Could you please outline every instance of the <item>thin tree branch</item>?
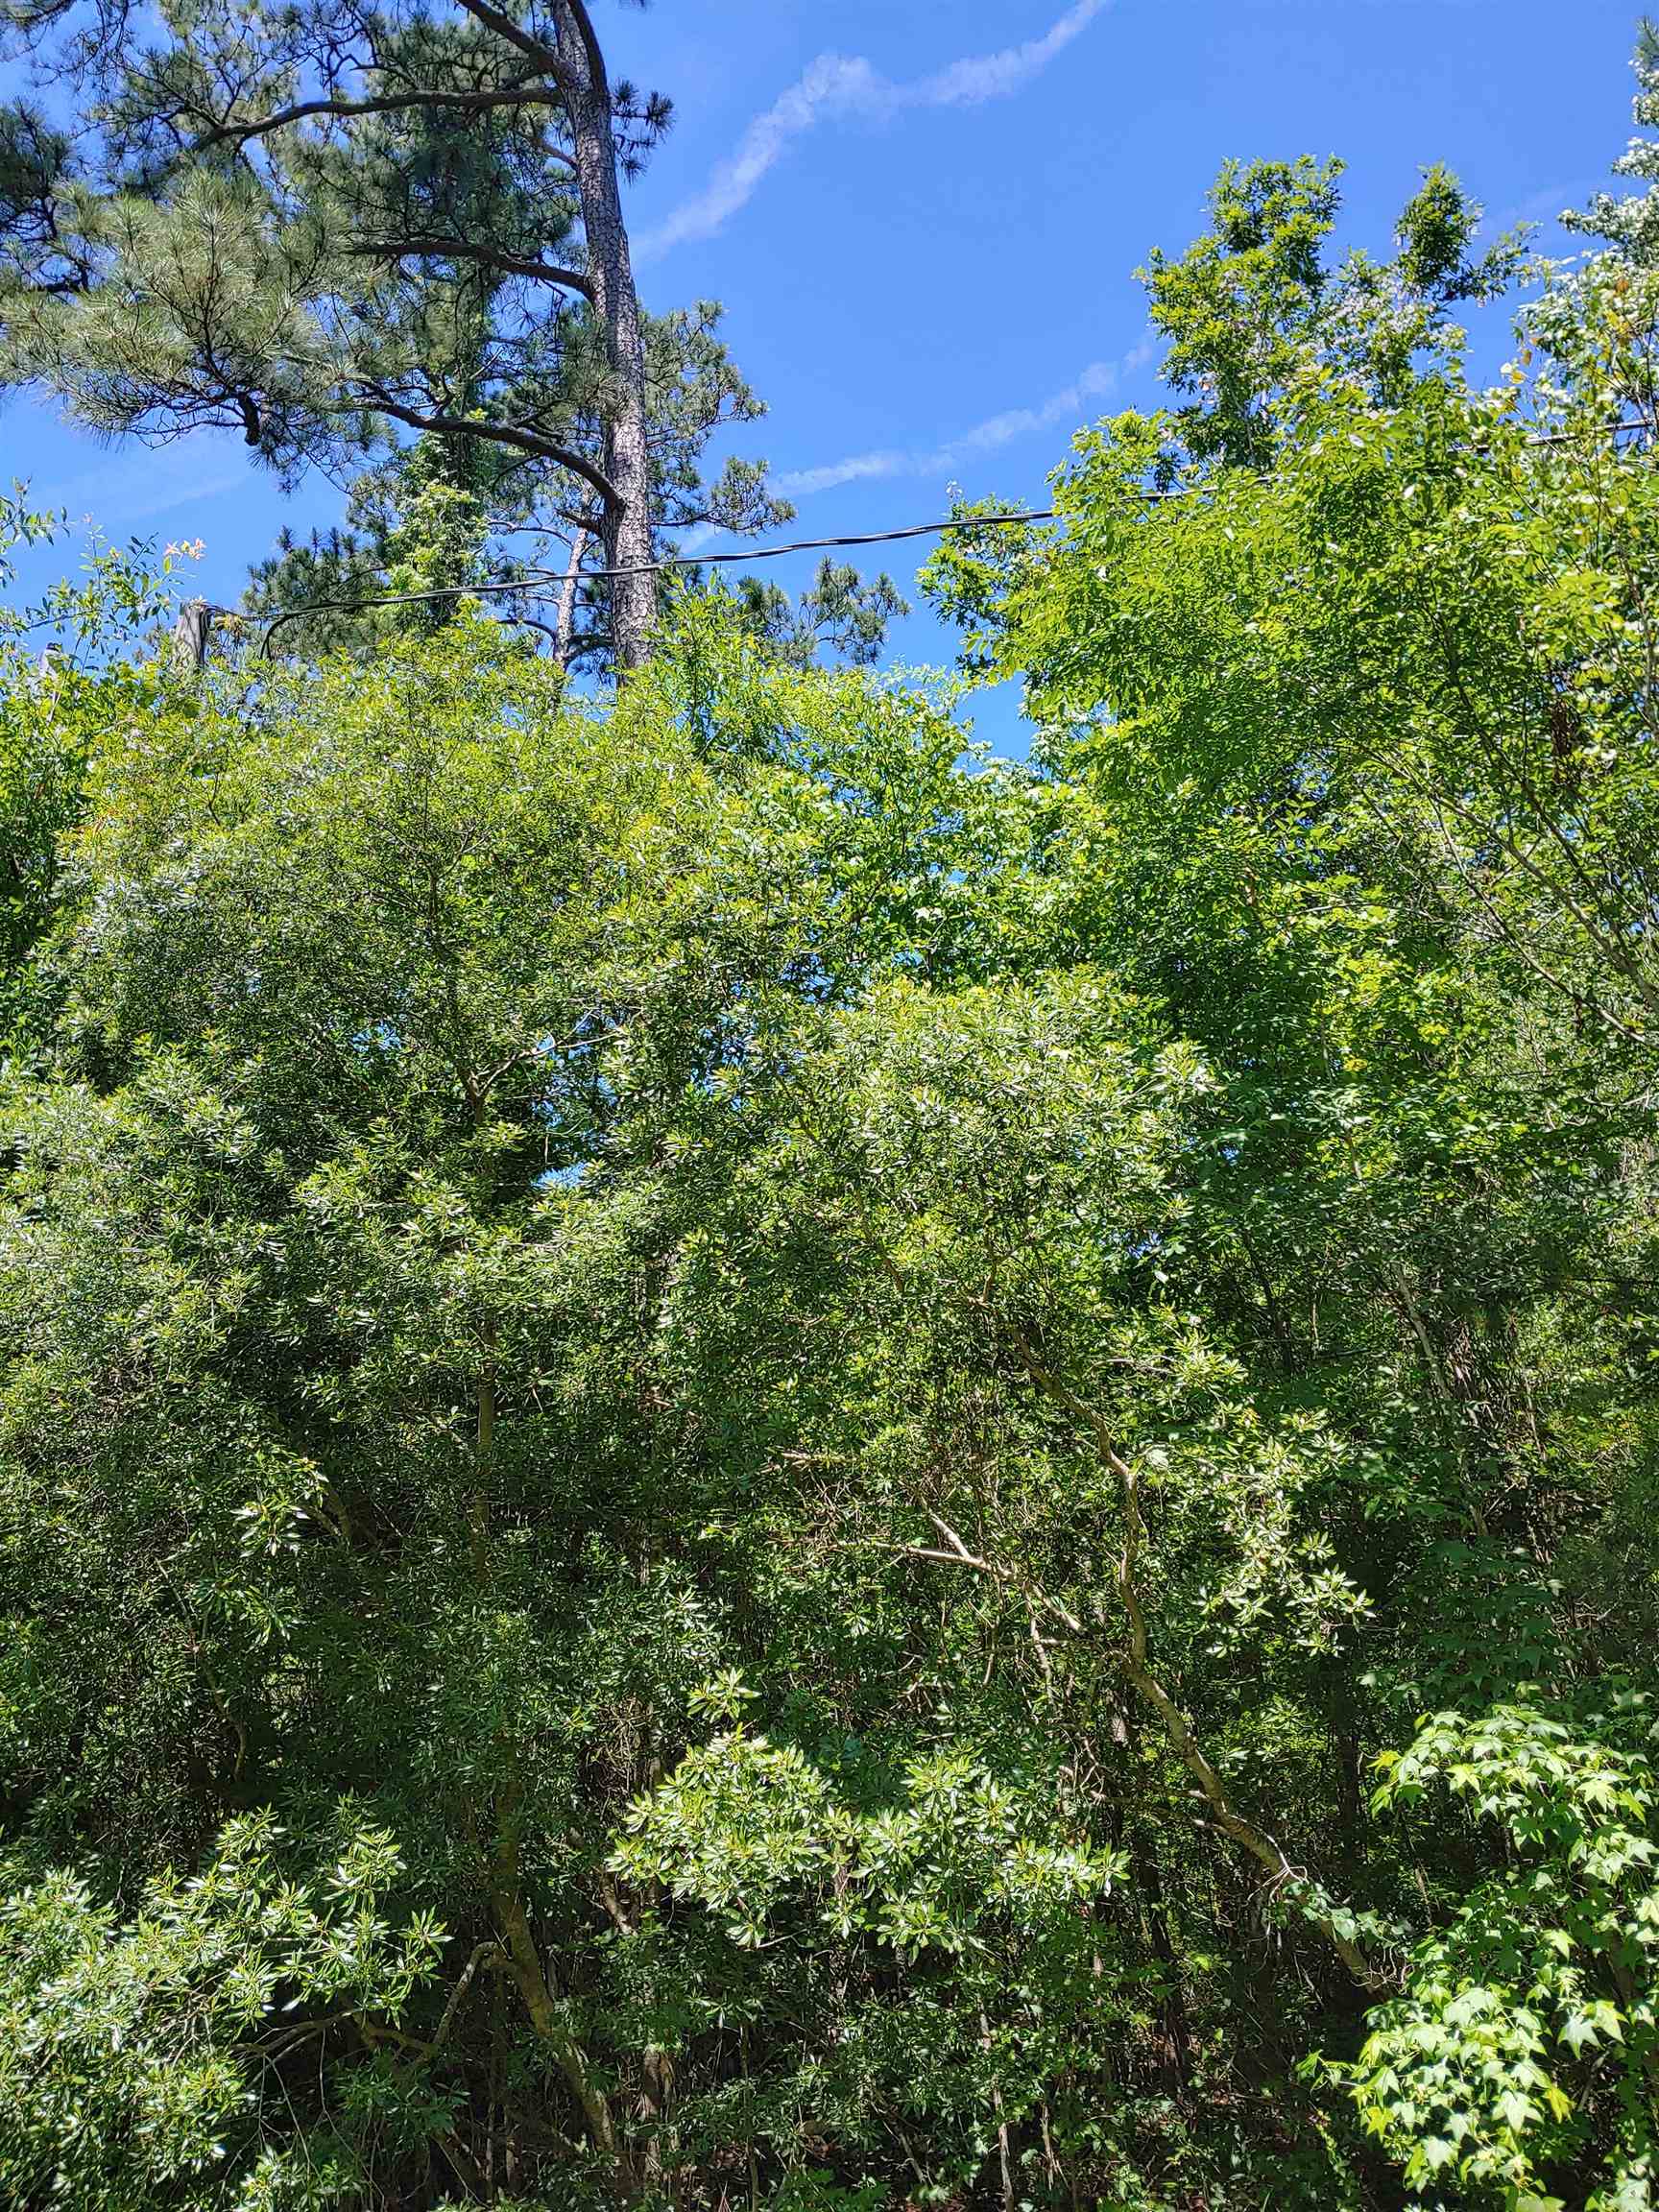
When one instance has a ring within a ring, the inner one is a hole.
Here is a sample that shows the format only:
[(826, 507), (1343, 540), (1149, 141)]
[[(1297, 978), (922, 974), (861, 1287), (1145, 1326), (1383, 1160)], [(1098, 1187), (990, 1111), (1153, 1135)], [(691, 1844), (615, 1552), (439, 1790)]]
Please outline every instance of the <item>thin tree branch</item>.
[(590, 278), (580, 271), (505, 253), (490, 246), (466, 240), (413, 233), (407, 237), (365, 240), (353, 243), (348, 250), (354, 256), (366, 257), (383, 254), (391, 256), (451, 257), (469, 260), (506, 275), (518, 276), (570, 289), (591, 301), (593, 290)]
[[(1183, 1711), (1153, 1671), (1149, 1659), (1149, 1630), (1138, 1580), (1138, 1567), (1145, 1537), (1138, 1470), (1118, 1452), (1102, 1416), (1042, 1361), (1022, 1334), (1016, 1339), (1031, 1381), (1085, 1427), (1102, 1462), (1118, 1479), (1124, 1514), (1124, 1535), (1114, 1582), (1128, 1623), (1129, 1641), (1121, 1662), (1130, 1682), (1158, 1716), (1171, 1748), (1195, 1780), (1217, 1826), (1260, 1863), (1278, 1887), (1306, 1887), (1306, 1878), (1294, 1867), (1278, 1840), (1232, 1807), (1219, 1775), (1199, 1743)], [(1359, 1947), (1337, 1928), (1329, 1913), (1312, 1912), (1308, 1915), (1361, 1986), (1376, 1987), (1380, 1980)]]
[(460, 4), (467, 13), (533, 61), (556, 82), (566, 96), (583, 90), (566, 58), (558, 47), (527, 32), (511, 16), (486, 0), (460, 0)]
[(396, 400), (378, 390), (372, 390), (364, 403), (416, 429), (471, 437), (503, 445), (560, 464), (587, 481), (612, 509), (618, 503), (618, 492), (602, 470), (584, 456), (520, 426), (443, 414), (426, 413)]
[[(563, 106), (565, 95), (561, 88), (528, 84), (519, 87), (471, 91), (416, 88), (401, 93), (372, 96), (354, 101), (329, 96), (306, 100), (246, 123), (225, 122), (190, 141), (191, 153), (232, 141), (239, 145), (312, 117), (353, 117), (428, 108), (479, 111), (505, 107), (541, 105)], [(550, 148), (547, 153), (569, 168), (574, 166), (565, 156)]]

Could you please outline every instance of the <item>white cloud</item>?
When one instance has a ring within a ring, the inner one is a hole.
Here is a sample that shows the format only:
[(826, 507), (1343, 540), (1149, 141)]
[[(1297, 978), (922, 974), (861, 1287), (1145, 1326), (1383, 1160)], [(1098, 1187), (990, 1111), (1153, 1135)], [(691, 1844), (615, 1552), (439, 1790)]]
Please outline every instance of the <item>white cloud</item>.
[(1087, 366), (1073, 382), (1037, 405), (1003, 411), (970, 428), (927, 458), (927, 473), (943, 473), (966, 456), (996, 451), (1026, 435), (1067, 421), (1076, 421), (1091, 400), (1106, 398), (1116, 387), (1120, 373), (1118, 363), (1097, 361)]
[(992, 55), (963, 59), (906, 91), (905, 105), (931, 106), (974, 105), (1015, 93), (1041, 71), (1099, 14), (1107, 0), (1076, 0), (1044, 36)]
[(1122, 375), (1146, 364), (1155, 349), (1143, 342), (1119, 361), (1096, 361), (1087, 365), (1071, 382), (1038, 404), (1001, 411), (973, 425), (945, 444), (929, 448), (890, 448), (868, 451), (778, 477), (777, 490), (783, 495), (796, 499), (856, 481), (902, 477), (945, 479), (966, 460), (993, 453), (1032, 433), (1081, 421), (1090, 411), (1090, 402), (1105, 399), (1116, 390)]
[(827, 53), (817, 58), (795, 84), (750, 124), (734, 153), (716, 168), (707, 186), (635, 241), (634, 259), (644, 264), (682, 243), (714, 235), (747, 202), (790, 143), (823, 121), (883, 119), (904, 109), (972, 106), (1013, 94), (1037, 75), (1100, 13), (1108, 0), (1076, 0), (1043, 36), (993, 54), (964, 58), (926, 77), (901, 84), (881, 75), (867, 59)]
[(1608, 188), (1608, 180), (1580, 180), (1551, 186), (1509, 207), (1496, 217), (1488, 217), (1481, 227), (1484, 234), (1502, 233), (1522, 223), (1552, 224), (1566, 208), (1582, 206), (1598, 192)]
[(902, 451), (887, 450), (855, 455), (809, 469), (794, 471), (778, 478), (778, 489), (783, 496), (795, 497), (831, 489), (852, 482), (913, 473), (916, 456)]
[(678, 550), (683, 557), (696, 554), (717, 539), (726, 534), (715, 524), (704, 522), (692, 526), (677, 538)]
[(108, 530), (128, 529), (179, 509), (245, 487), (251, 472), (245, 455), (227, 439), (203, 433), (157, 447), (124, 449), (95, 469), (85, 470), (63, 482), (35, 486), (32, 496), (43, 510), (66, 510), (72, 524), (87, 518)]

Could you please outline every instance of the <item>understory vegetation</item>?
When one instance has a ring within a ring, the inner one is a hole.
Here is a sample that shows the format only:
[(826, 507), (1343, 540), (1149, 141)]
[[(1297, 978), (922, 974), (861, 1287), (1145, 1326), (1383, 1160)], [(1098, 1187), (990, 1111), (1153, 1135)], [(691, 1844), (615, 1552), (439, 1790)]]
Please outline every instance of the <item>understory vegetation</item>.
[[(615, 685), (587, 686), (483, 603), (452, 486), (413, 573), (468, 564), (452, 597), (281, 656), (226, 629), (202, 661), (166, 639), (180, 562), (110, 550), (0, 634), (0, 2200), (24, 2212), (362, 2212), (1115, 2207), (1117, 2212), (1641, 2212), (1659, 2203), (1659, 156), (1639, 140), (1572, 262), (1539, 266), (1431, 169), (1386, 261), (1331, 254), (1338, 174), (1308, 161), (1224, 169), (1198, 243), (1144, 272), (1169, 402), (1078, 434), (1046, 526), (960, 520), (923, 581), (963, 640), (950, 679), (819, 664), (815, 623), (761, 590), (675, 587)], [(964, 721), (977, 682), (1023, 682), (1031, 759), (991, 759)], [(1514, 319), (1514, 358), (1492, 382), (1466, 371), (1466, 332)], [(879, 626), (841, 578), (854, 662)], [(1643, 49), (1639, 120), (1659, 122), (1659, 57)], [(12, 549), (48, 523), (9, 508)]]

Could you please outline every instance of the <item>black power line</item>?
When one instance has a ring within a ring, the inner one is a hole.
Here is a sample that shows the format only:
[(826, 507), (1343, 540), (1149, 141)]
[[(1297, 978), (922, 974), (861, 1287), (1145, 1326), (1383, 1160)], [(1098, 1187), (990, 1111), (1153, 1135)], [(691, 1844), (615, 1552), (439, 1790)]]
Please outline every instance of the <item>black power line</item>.
[[(676, 555), (641, 564), (579, 570), (579, 578), (599, 581), (688, 568), (747, 564), (810, 551), (854, 548), (984, 527), (1017, 526), (1061, 518), (1057, 510), (1029, 510), (953, 517), (881, 531), (795, 541), (777, 545), (693, 555)], [(272, 640), (283, 623), (313, 613), (328, 612), (353, 613), (390, 606), (438, 602), (509, 592), (539, 599), (551, 595), (546, 587), (557, 585), (562, 591), (570, 581), (568, 574), (535, 568), (519, 578), (424, 590), (309, 603), (284, 610), (267, 622), (261, 655), (268, 659)], [(1527, 436), (1526, 445), (1548, 445), (1652, 430), (1655, 425), (1646, 418), (1610, 424)], [(1183, 496), (1184, 493), (1141, 487), (1142, 496), (1155, 501)], [(228, 610), (205, 608), (208, 617), (229, 613)], [(199, 663), (205, 641), (204, 633), (196, 654)]]
[[(678, 569), (753, 563), (807, 551), (852, 548), (982, 527), (1014, 525), (1057, 519), (1057, 510), (1009, 512), (939, 520), (884, 531), (810, 539), (776, 545), (706, 554), (670, 556), (648, 563), (580, 570), (578, 579), (599, 581)], [(541, 599), (550, 595), (545, 587), (557, 584), (562, 589), (569, 578), (558, 571), (535, 568), (519, 578), (464, 586), (303, 604), (279, 613), (268, 623), (261, 652), (268, 656), (272, 637), (284, 622), (322, 612), (355, 612), (383, 607), (476, 597), (489, 593), (515, 592)]]

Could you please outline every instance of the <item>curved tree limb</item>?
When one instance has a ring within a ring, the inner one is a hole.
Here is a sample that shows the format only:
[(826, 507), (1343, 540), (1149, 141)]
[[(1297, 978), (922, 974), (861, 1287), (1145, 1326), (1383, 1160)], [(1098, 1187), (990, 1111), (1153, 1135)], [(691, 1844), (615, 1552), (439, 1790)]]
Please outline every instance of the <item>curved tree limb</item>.
[(400, 402), (376, 390), (366, 395), (364, 404), (410, 426), (426, 431), (465, 436), (503, 445), (559, 464), (588, 482), (611, 508), (618, 501), (618, 491), (602, 470), (585, 456), (520, 426), (424, 411)]
[(225, 121), (190, 140), (189, 151), (194, 154), (226, 143), (243, 144), (312, 117), (353, 117), (427, 108), (455, 109), (466, 113), (505, 107), (564, 104), (565, 95), (558, 87), (526, 84), (521, 86), (475, 91), (420, 88), (353, 100), (328, 96), (306, 100), (246, 122)]
[(582, 272), (507, 253), (486, 244), (424, 234), (414, 234), (399, 238), (371, 239), (354, 242), (348, 251), (358, 257), (378, 255), (451, 257), (469, 260), (506, 275), (517, 275), (574, 291), (590, 301), (594, 290), (590, 279)]
[[(1158, 1718), (1172, 1750), (1194, 1779), (1217, 1827), (1258, 1862), (1278, 1886), (1304, 1885), (1305, 1879), (1274, 1837), (1233, 1807), (1219, 1774), (1200, 1745), (1185, 1714), (1151, 1667), (1148, 1623), (1137, 1575), (1145, 1537), (1138, 1470), (1120, 1454), (1102, 1416), (1044, 1363), (1022, 1335), (1018, 1344), (1026, 1371), (1037, 1386), (1085, 1427), (1101, 1462), (1117, 1479), (1124, 1512), (1124, 1536), (1113, 1580), (1130, 1630), (1121, 1663), (1127, 1679)], [(1379, 1976), (1358, 1944), (1338, 1929), (1330, 1915), (1313, 1912), (1308, 1916), (1357, 1981), (1369, 1989), (1379, 1985)]]
[(526, 31), (509, 14), (487, 0), (460, 0), (460, 4), (468, 14), (537, 64), (567, 94), (585, 88), (577, 83), (567, 57), (559, 47)]

